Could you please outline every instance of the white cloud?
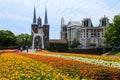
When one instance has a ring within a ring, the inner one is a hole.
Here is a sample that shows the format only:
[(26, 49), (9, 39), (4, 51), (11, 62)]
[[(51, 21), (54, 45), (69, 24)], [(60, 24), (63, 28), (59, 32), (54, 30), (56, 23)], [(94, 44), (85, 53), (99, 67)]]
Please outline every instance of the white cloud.
[[(99, 19), (105, 15), (109, 17), (110, 21), (112, 21), (113, 16), (119, 13), (120, 11), (120, 1), (118, 0), (4, 0), (0, 0), (0, 3), (3, 3), (0, 6), (1, 10), (0, 15), (0, 22), (3, 18), (4, 19), (7, 21), (8, 19), (11, 20), (18, 20), (18, 22), (14, 23), (18, 25), (19, 22), (21, 22), (21, 24), (19, 24), (19, 28), (17, 26), (17, 28), (15, 27), (16, 30), (19, 29), (19, 32), (23, 32), (22, 29), (23, 27), (20, 26), (24, 26), (25, 28), (24, 27), (24, 31), (29, 29), (29, 31), (31, 27), (30, 26), (32, 21), (33, 13), (33, 7), (35, 2), (37, 17), (40, 16), (44, 23), (44, 10), (46, 5), (47, 5), (48, 13), (48, 19), (50, 26), (50, 38), (59, 38), (60, 26), (60, 21), (61, 17), (64, 17), (66, 23), (66, 25), (69, 20), (81, 21), (84, 18), (88, 17), (92, 19), (92, 21), (95, 26), (99, 25)], [(25, 25), (24, 22), (27, 22)], [(26, 26), (28, 26), (30, 27), (25, 27)], [(10, 24), (12, 24), (11, 22)], [(7, 27), (7, 24), (6, 25)]]

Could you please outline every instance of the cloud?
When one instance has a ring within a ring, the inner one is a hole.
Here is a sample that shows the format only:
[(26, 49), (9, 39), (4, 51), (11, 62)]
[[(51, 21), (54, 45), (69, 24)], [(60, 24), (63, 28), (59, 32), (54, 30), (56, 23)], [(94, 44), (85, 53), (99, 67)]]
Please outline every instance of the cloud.
[[(118, 0), (4, 0), (0, 0), (0, 3), (2, 3), (0, 6), (1, 9), (0, 14), (0, 21), (3, 20), (1, 21), (5, 20), (5, 23), (2, 23), (2, 24), (10, 26), (12, 25), (13, 27), (8, 28), (11, 29), (15, 28), (14, 29), (15, 34), (17, 34), (21, 32), (26, 32), (30, 33), (31, 28), (30, 24), (31, 25), (33, 17), (33, 8), (35, 3), (35, 5), (37, 14), (37, 18), (39, 16), (41, 17), (43, 22), (44, 22), (44, 10), (47, 5), (48, 15), (48, 19), (50, 26), (50, 38), (59, 38), (60, 36), (60, 23), (61, 17), (64, 17), (66, 25), (69, 22), (67, 21), (73, 20), (77, 21), (81, 21), (82, 19), (87, 17), (92, 19), (93, 25), (95, 26), (99, 25), (99, 19), (105, 15), (110, 19), (110, 22), (112, 22), (113, 17), (120, 12), (120, 1)], [(5, 28), (6, 30), (6, 27), (2, 25), (4, 29)], [(9, 21), (9, 25), (8, 24)]]

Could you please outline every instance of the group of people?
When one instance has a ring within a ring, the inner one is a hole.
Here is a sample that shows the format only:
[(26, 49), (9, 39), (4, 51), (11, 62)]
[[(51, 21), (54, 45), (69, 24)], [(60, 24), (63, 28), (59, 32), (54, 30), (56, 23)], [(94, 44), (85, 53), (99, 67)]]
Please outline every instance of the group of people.
[[(27, 46), (25, 46), (26, 51), (28, 54), (28, 51), (29, 47)], [(20, 47), (20, 52), (24, 51), (23, 50), (23, 46)]]
[[(25, 49), (28, 54), (29, 51), (29, 47), (27, 46), (23, 47), (25, 46), (21, 46), (20, 48), (20, 52), (21, 52)], [(35, 46), (34, 50), (33, 48), (34, 52), (37, 52), (39, 49), (38, 45), (36, 48)], [(30, 47), (30, 49), (31, 49), (31, 48)]]

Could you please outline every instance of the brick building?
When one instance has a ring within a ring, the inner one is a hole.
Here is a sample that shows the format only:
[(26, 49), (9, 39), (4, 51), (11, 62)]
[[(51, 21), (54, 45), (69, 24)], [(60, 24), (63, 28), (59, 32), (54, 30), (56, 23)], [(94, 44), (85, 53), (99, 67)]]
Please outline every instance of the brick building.
[(48, 49), (49, 49), (49, 27), (50, 27), (48, 23), (47, 12), (47, 8), (45, 8), (45, 14), (44, 23), (42, 26), (42, 19), (39, 17), (40, 18), (36, 19), (36, 10), (34, 6), (33, 20), (33, 23), (31, 25), (31, 29), (32, 43), (32, 48)]

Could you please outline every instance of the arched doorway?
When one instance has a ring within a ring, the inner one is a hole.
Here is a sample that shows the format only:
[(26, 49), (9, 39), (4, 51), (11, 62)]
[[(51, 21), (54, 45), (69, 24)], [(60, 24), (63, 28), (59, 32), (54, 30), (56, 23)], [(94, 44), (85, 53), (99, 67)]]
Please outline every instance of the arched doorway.
[[(44, 41), (43, 34), (37, 34), (37, 33), (33, 35), (32, 46), (33, 49), (37, 47), (44, 49)], [(37, 43), (39, 44), (35, 44), (35, 40), (40, 42)], [(37, 37), (41, 38), (38, 40), (35, 38)]]

